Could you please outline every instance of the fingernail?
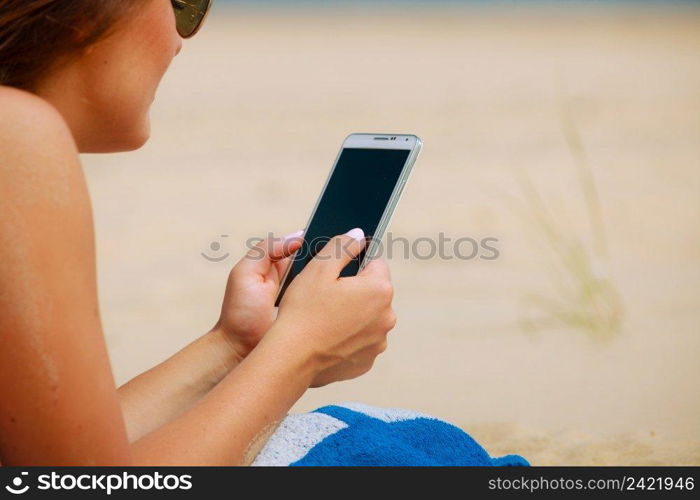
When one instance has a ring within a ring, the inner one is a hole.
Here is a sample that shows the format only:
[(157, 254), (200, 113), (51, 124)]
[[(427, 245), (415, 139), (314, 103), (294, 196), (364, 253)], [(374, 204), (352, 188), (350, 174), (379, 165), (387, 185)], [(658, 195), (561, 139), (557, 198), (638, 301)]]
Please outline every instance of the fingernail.
[(354, 228), (346, 233), (346, 235), (351, 237), (359, 241), (361, 241), (365, 239), (365, 235), (363, 230), (360, 228)]
[(285, 241), (291, 239), (299, 238), (300, 237), (304, 234), (304, 230), (303, 229), (287, 235), (283, 238)]

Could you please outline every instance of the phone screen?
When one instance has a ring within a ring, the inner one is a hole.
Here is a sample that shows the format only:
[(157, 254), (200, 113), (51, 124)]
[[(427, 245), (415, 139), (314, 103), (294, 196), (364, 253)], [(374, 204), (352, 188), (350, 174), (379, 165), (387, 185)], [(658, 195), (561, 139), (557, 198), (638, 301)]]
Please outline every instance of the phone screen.
[(345, 267), (340, 276), (352, 276), (356, 275), (366, 250), (375, 234), (409, 156), (411, 149), (344, 148), (322, 195), (313, 217), (305, 231), (303, 246), (294, 254), (290, 269), (278, 295), (277, 304), (291, 282), (332, 237), (345, 233), (351, 229), (359, 227), (366, 233), (367, 243), (362, 253)]

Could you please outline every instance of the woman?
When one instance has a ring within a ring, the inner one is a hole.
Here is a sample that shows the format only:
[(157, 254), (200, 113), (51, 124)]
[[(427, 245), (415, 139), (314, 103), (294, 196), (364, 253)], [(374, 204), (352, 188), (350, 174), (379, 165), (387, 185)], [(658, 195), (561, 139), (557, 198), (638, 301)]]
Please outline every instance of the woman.
[[(386, 263), (375, 259), (357, 277), (338, 279), (339, 270), (364, 246), (364, 236), (358, 228), (336, 238), (295, 280), (286, 293), (275, 321), (273, 302), (288, 256), (300, 247), (300, 232), (282, 240), (265, 240), (240, 261), (230, 273), (220, 318), (209, 332), (160, 365), (116, 389), (99, 317), (95, 273), (95, 255), (91, 205), (77, 154), (125, 151), (141, 147), (149, 137), (148, 111), (161, 77), (181, 48), (183, 38), (195, 34), (209, 6), (209, 1), (131, 0), (0, 0), (0, 313), (0, 462), (5, 465), (249, 464), (271, 429), (308, 388), (359, 376), (370, 369), (376, 356), (386, 348), (386, 336), (396, 322), (391, 306), (392, 287)], [(341, 244), (348, 252), (333, 252)]]
[(0, 465), (233, 465), (254, 463), (258, 465), (527, 465), (520, 456), (492, 458), (470, 437), (456, 427), (415, 412), (379, 409), (362, 405), (328, 406), (309, 414), (288, 417), (278, 425), (306, 389), (366, 374), (387, 344), (386, 337), (397, 321), (391, 306), (393, 291), (386, 262), (373, 259), (358, 276), (339, 279), (339, 273), (365, 246), (365, 235), (359, 227), (333, 238), (293, 281), (276, 312), (274, 298), (291, 254), (300, 248), (302, 231), (260, 242), (230, 272), (220, 317), (211, 330), (161, 364), (119, 388), (115, 387), (101, 327), (96, 290), (94, 237), (90, 202), (78, 156), (81, 152), (102, 153), (132, 150), (144, 145), (149, 135), (148, 111), (161, 77), (181, 48), (181, 40), (196, 33), (209, 9), (210, 0), (0, 0), (0, 299)]

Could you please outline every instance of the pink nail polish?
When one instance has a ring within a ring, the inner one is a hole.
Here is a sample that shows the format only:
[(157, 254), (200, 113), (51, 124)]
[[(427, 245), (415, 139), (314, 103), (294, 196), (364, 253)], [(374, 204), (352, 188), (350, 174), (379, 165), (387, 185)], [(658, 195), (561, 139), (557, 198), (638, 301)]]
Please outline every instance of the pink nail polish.
[(351, 237), (359, 241), (361, 241), (365, 239), (365, 235), (364, 231), (360, 228), (354, 228), (346, 233), (346, 235)]
[(304, 230), (302, 229), (290, 234), (289, 234), (283, 238), (285, 241), (288, 240), (298, 238), (304, 235)]

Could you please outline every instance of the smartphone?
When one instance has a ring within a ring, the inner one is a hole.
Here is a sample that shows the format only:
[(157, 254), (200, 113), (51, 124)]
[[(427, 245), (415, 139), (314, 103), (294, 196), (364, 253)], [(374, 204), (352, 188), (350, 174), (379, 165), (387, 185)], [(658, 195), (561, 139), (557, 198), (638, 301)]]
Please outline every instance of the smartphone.
[(331, 238), (357, 227), (363, 230), (367, 239), (364, 250), (342, 270), (340, 277), (355, 276), (377, 252), (379, 245), (421, 149), (422, 141), (414, 135), (356, 133), (349, 135), (344, 142), (324, 186), (320, 196), (305, 227), (302, 246), (292, 257), (291, 263), (281, 283), (275, 305), (278, 306), (288, 286)]

